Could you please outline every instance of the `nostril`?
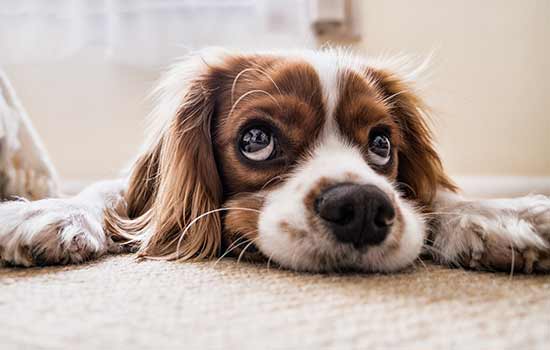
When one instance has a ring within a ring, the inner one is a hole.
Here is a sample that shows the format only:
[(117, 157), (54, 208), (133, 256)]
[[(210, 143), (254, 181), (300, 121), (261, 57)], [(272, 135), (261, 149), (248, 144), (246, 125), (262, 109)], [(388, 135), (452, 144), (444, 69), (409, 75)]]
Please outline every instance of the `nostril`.
[(380, 217), (376, 217), (374, 220), (374, 224), (379, 228), (383, 228), (392, 226), (394, 222), (394, 218)]
[(317, 214), (320, 214), (321, 211), (324, 203), (324, 196), (318, 196), (315, 200), (314, 205), (314, 209)]
[(388, 203), (382, 203), (376, 211), (373, 222), (376, 227), (383, 228), (392, 226), (395, 220), (395, 211), (392, 205)]

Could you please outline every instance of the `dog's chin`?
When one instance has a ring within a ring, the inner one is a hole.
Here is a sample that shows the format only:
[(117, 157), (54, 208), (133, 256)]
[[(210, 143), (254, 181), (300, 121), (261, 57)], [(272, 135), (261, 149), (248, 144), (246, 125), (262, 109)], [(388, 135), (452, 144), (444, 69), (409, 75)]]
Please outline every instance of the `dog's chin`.
[(395, 272), (410, 266), (419, 256), (424, 242), (425, 224), (414, 208), (402, 199), (397, 201), (399, 208), (399, 214), (396, 221), (386, 239), (380, 244), (357, 247), (349, 243), (343, 243), (336, 240), (333, 235), (320, 225), (300, 225), (300, 218), (286, 213), (284, 205), (279, 205), (267, 201), (259, 216), (259, 227), (256, 245), (260, 252), (271, 261), (285, 268), (299, 271), (316, 272), (341, 272), (345, 271), (360, 272)]

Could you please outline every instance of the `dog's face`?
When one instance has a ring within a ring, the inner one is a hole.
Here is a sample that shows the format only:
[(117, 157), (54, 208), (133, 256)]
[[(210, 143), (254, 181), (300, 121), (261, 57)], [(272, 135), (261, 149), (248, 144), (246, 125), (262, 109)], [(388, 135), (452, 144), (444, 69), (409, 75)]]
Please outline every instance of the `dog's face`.
[[(227, 252), (253, 259), (266, 259), (292, 269), (318, 271), (351, 269), (365, 271), (393, 271), (408, 265), (419, 255), (426, 231), (419, 206), (429, 205), (437, 186), (452, 187), (442, 171), (438, 157), (432, 148), (420, 101), (405, 82), (389, 71), (369, 64), (363, 60), (336, 52), (310, 52), (297, 55), (216, 55), (216, 60), (204, 58), (185, 77), (181, 68), (169, 73), (166, 84), (173, 95), (160, 101), (159, 108), (178, 109), (159, 124), (146, 154), (135, 168), (128, 199), (130, 220), (143, 220), (141, 230), (149, 231), (144, 253), (176, 258), (211, 255)], [(183, 81), (182, 95), (175, 92)], [(144, 176), (152, 185), (144, 187)]]

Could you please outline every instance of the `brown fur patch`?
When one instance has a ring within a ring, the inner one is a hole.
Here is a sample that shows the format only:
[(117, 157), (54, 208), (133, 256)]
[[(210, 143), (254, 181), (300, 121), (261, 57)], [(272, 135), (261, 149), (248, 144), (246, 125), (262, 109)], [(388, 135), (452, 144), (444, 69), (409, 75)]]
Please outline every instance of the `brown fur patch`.
[(261, 261), (265, 258), (257, 249), (253, 242), (258, 238), (258, 226), (259, 214), (264, 202), (264, 194), (261, 193), (257, 194), (246, 193), (234, 196), (224, 204), (224, 208), (243, 208), (247, 210), (235, 209), (230, 209), (225, 213), (223, 222), (224, 226), (223, 245), (222, 254), (244, 258), (247, 260)]
[(280, 230), (285, 233), (289, 235), (291, 237), (295, 239), (301, 239), (307, 236), (308, 235), (307, 231), (306, 231), (302, 229), (297, 229), (293, 227), (286, 221), (281, 221), (279, 225)]
[(359, 176), (351, 172), (347, 172), (343, 181), (339, 181), (326, 177), (322, 177), (313, 185), (308, 193), (305, 197), (303, 201), (305, 206), (309, 211), (314, 212), (315, 203), (317, 198), (321, 195), (322, 192), (332, 186), (343, 183), (357, 183)]
[(168, 259), (181, 259), (210, 258), (219, 254), (221, 243), (221, 218), (217, 211), (222, 201), (222, 186), (219, 179), (217, 167), (213, 154), (210, 132), (216, 97), (217, 84), (211, 75), (194, 77), (185, 96), (176, 114), (170, 117), (169, 122), (164, 131), (134, 165), (126, 195), (127, 208), (126, 213), (120, 213), (119, 208), (107, 209), (105, 226), (115, 239), (123, 241), (134, 241), (147, 235), (147, 244), (140, 245), (139, 256)]
[(305, 197), (303, 201), (305, 207), (309, 213), (314, 213), (315, 209), (315, 204), (317, 199), (321, 194), (324, 190), (339, 183), (341, 183), (333, 179), (325, 177), (321, 177), (311, 188), (309, 192)]

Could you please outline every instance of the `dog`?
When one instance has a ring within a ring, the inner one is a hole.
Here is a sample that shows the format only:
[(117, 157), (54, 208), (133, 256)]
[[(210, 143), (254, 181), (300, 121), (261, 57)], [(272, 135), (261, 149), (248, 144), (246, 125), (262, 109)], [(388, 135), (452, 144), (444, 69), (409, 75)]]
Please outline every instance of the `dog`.
[(446, 173), (434, 147), (428, 123), (429, 111), (414, 89), (415, 73), (405, 71), (401, 60), (372, 60), (337, 49), (326, 50), (260, 54), (207, 50), (191, 55), (167, 71), (156, 90), (148, 137), (127, 176), (117, 180), (95, 183), (74, 197), (8, 201), (0, 205), (0, 257), (5, 263), (22, 266), (80, 263), (110, 253), (132, 251), (142, 258), (178, 260), (212, 259), (230, 254), (247, 260), (273, 263), (283, 268), (314, 272), (346, 271), (375, 272), (394, 272), (410, 266), (423, 254), (430, 254), (437, 263), (474, 269), (550, 272), (550, 199), (542, 195), (500, 200), (471, 200), (464, 198)]

